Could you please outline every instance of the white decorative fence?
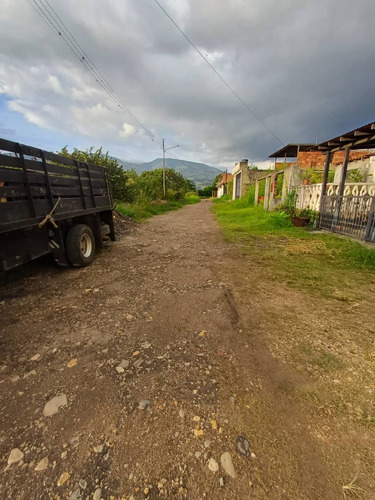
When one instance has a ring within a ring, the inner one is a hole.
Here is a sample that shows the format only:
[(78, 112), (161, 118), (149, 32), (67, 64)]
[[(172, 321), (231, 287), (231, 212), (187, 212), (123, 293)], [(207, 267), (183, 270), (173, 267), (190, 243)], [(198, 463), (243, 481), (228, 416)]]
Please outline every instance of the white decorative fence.
[(309, 209), (317, 211), (319, 210), (320, 197), (321, 193), (322, 184), (314, 184), (310, 185), (303, 185), (295, 187), (296, 193), (296, 207), (299, 209)]
[[(296, 207), (299, 209), (309, 209), (317, 211), (319, 210), (322, 184), (303, 185), (295, 187), (296, 195)], [(375, 196), (375, 184), (371, 183), (346, 183), (343, 195), (346, 196)], [(339, 184), (327, 184), (326, 196), (338, 196)]]
[[(346, 183), (345, 186), (343, 196), (375, 196), (375, 184), (371, 183)], [(337, 196), (339, 191), (339, 185), (329, 184), (327, 188), (326, 196)]]

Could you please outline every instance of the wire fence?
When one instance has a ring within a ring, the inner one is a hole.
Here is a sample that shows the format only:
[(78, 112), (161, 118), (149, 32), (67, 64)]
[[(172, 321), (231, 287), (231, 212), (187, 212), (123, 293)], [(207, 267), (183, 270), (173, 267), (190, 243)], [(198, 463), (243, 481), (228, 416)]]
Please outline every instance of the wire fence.
[(322, 208), (320, 218), (320, 228), (346, 235), (365, 241), (375, 242), (375, 196), (323, 196)]

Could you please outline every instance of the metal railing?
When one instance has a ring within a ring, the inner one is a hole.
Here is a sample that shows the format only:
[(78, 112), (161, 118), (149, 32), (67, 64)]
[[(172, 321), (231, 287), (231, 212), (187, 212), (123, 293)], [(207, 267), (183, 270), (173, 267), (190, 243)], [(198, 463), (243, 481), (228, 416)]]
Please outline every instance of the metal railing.
[(374, 215), (375, 207), (375, 196), (324, 196), (322, 206), (320, 217), (320, 228), (346, 235), (359, 239), (368, 241), (375, 242), (375, 219)]

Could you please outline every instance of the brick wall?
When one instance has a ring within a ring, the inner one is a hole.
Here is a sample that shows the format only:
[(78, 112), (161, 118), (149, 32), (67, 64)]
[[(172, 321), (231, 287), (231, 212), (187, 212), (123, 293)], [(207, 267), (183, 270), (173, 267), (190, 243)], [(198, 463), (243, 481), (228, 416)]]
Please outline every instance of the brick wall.
[(233, 175), (228, 173), (223, 173), (221, 177), (219, 179), (217, 183), (218, 186), (228, 183), (233, 177)]
[[(319, 169), (323, 169), (325, 161), (326, 155), (321, 152), (317, 151), (312, 151), (310, 152), (300, 152), (298, 156), (297, 163), (301, 168), (306, 169), (314, 168)], [(366, 158), (370, 156), (369, 151), (351, 151), (349, 161), (354, 161)], [(335, 166), (343, 163), (345, 154), (345, 151), (339, 151), (334, 153), (331, 165)]]
[[(285, 164), (284, 162), (277, 162), (275, 170), (279, 170), (285, 168), (285, 166), (298, 165), (303, 169), (309, 169), (313, 168), (318, 170), (320, 169), (324, 169), (324, 165), (326, 156), (325, 154), (319, 151), (306, 152), (300, 152), (298, 156), (297, 162), (289, 162)], [(350, 151), (350, 162), (358, 160), (365, 159), (373, 155), (367, 151)], [(335, 152), (333, 158), (331, 162), (331, 166), (336, 166), (342, 164), (344, 160), (345, 151), (339, 151)]]

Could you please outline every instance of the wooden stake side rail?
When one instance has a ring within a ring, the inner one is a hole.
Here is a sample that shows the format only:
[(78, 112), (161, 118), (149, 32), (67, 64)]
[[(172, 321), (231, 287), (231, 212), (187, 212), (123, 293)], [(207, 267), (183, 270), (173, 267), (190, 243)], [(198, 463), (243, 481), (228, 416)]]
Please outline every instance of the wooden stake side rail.
[(53, 217), (57, 220), (113, 209), (113, 202), (109, 186), (109, 179), (107, 169), (100, 166), (81, 162), (32, 147), (6, 140), (0, 139), (0, 233), (8, 231), (37, 225), (52, 209), (57, 199), (61, 198)]

